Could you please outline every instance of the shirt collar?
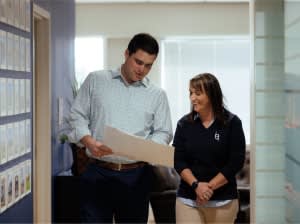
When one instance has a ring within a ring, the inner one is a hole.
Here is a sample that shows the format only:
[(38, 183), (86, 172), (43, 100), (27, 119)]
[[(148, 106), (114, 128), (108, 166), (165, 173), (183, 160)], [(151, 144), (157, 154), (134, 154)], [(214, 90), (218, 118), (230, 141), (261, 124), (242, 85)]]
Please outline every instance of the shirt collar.
[(193, 117), (193, 120), (196, 121), (197, 119), (201, 119), (200, 118), (198, 113), (195, 113)]
[[(198, 113), (195, 113), (193, 116), (193, 120), (196, 121), (197, 119), (201, 120), (201, 119)], [(214, 116), (211, 122), (212, 124), (215, 120), (215, 117)]]
[[(144, 85), (146, 87), (148, 87), (150, 83), (150, 80), (146, 77), (144, 77), (141, 81), (137, 81), (137, 82), (130, 84), (134, 86), (141, 85), (141, 84)], [(117, 78), (121, 78), (122, 80), (121, 68), (119, 68), (115, 70), (112, 73), (112, 77), (113, 79)]]

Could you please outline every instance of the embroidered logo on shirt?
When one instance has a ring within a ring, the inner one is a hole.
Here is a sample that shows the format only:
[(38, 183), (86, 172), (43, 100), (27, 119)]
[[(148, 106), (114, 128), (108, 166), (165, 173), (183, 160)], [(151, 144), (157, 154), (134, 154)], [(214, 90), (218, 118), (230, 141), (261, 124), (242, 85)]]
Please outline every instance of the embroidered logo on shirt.
[(216, 141), (219, 141), (220, 140), (220, 136), (218, 132), (216, 130), (214, 137)]

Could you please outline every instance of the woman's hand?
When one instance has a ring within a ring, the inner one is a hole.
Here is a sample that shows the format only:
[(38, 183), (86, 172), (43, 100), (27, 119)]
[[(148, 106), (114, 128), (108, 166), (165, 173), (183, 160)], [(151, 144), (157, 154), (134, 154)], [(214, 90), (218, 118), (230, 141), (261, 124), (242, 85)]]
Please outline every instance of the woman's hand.
[(197, 203), (201, 205), (201, 204), (205, 204), (212, 196), (213, 195), (213, 191), (210, 186), (207, 182), (199, 182), (197, 187), (195, 191), (197, 196), (196, 201)]

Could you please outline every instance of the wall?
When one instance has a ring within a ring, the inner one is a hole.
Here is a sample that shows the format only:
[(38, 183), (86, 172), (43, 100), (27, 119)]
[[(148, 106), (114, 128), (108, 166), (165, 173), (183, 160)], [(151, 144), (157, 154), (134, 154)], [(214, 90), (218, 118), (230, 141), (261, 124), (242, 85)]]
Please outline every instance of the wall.
[[(150, 33), (160, 40), (166, 37), (175, 36), (228, 35), (249, 35), (249, 8), (248, 3), (228, 3), (224, 4), (218, 3), (169, 3), (130, 3), (126, 4), (114, 3), (106, 3), (102, 4), (76, 4), (76, 36), (90, 36), (99, 35), (107, 38), (107, 43), (105, 68), (114, 68), (120, 66), (124, 59), (124, 52), (127, 47), (128, 42), (132, 35), (139, 32), (146, 32)], [(160, 86), (160, 66), (158, 57), (148, 76), (154, 84)], [(224, 17), (225, 19), (226, 26), (224, 26)]]
[(80, 4), (76, 5), (76, 36), (93, 35), (101, 35), (109, 37), (126, 37), (131, 36), (137, 32), (146, 31), (157, 37), (185, 35), (185, 36), (196, 35), (231, 35), (235, 34), (240, 35), (242, 34), (247, 35), (249, 32), (249, 18), (248, 3), (224, 4), (202, 3), (173, 3), (169, 4), (163, 3), (136, 3), (120, 4)]
[(255, 205), (254, 206), (256, 215), (255, 220), (256, 223), (300, 223), (300, 217), (299, 213), (300, 207), (300, 176), (299, 172), (300, 164), (300, 157), (298, 140), (300, 135), (300, 75), (299, 71), (300, 57), (299, 37), (300, 29), (300, 17), (299, 15), (300, 5), (299, 1), (289, 0), (256, 0), (255, 5), (255, 100), (256, 101), (255, 108), (256, 131), (255, 140)]
[(285, 117), (286, 155), (285, 153), (286, 170), (285, 174), (287, 183), (286, 192), (286, 221), (289, 223), (300, 223), (300, 213), (299, 215), (300, 207), (300, 158), (299, 143), (300, 129), (300, 56), (300, 13), (299, 15), (300, 7), (300, 1), (284, 0), (284, 25), (285, 47), (284, 57), (285, 59), (285, 97), (287, 104)]
[(255, 127), (255, 184), (256, 188), (255, 195), (255, 205), (256, 223), (285, 223), (284, 211), (285, 207), (284, 192), (284, 178), (285, 174), (284, 165), (284, 145), (285, 141), (284, 136), (284, 101), (283, 97), (284, 79), (284, 72), (283, 55), (284, 49), (283, 26), (283, 4), (281, 0), (272, 1), (264, 0), (257, 0), (255, 4), (255, 78), (256, 81), (255, 86)]
[(66, 127), (66, 123), (59, 124), (58, 113), (58, 102), (59, 98), (63, 98), (63, 115), (66, 116), (73, 98), (72, 92), (71, 83), (75, 76), (74, 69), (74, 48), (75, 26), (75, 5), (74, 0), (35, 0), (34, 2), (46, 10), (50, 12), (51, 18), (51, 54), (52, 100), (52, 174), (55, 176), (69, 169), (72, 163), (72, 159), (71, 150), (68, 145), (63, 145), (59, 143), (59, 135), (63, 133)]

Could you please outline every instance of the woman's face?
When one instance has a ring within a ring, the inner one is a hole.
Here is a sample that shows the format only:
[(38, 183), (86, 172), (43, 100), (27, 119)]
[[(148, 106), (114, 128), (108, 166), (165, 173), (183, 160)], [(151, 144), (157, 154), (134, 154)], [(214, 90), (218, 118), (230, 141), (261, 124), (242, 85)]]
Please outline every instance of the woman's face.
[(208, 97), (204, 91), (197, 90), (194, 88), (190, 86), (190, 90), (189, 88), (190, 94), (190, 100), (193, 107), (193, 110), (198, 113), (211, 109), (211, 105), (210, 101)]

